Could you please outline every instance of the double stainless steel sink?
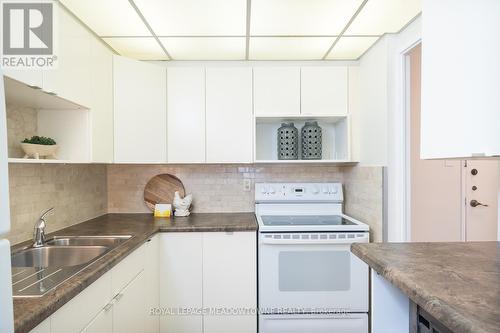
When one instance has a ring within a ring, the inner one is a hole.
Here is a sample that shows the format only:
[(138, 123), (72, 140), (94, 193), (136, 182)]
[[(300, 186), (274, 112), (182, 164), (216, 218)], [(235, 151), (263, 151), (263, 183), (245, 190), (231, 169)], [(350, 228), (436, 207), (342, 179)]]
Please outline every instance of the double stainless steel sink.
[(13, 290), (13, 295), (19, 297), (35, 297), (42, 296), (53, 289), (97, 260), (105, 254), (131, 238), (130, 234), (123, 236), (57, 236), (49, 240), (40, 247), (27, 247), (13, 253), (11, 258)]

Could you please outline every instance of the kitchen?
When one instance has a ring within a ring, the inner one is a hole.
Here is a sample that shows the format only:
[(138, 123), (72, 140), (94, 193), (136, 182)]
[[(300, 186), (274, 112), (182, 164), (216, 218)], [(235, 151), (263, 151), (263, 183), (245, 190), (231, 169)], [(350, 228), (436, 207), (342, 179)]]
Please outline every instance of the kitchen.
[[(366, 0), (262, 1), (140, 0), (84, 1), (72, 0), (23, 2), (3, 0), (2, 69), (3, 74), (0, 125), (1, 217), (0, 332), (284, 332), (499, 332), (498, 210), (500, 141), (498, 135), (498, 100), (495, 88), (500, 72), (496, 57), (500, 48), (491, 32), (498, 31), (500, 8), (494, 1)], [(36, 59), (35, 68), (27, 66), (27, 59)]]

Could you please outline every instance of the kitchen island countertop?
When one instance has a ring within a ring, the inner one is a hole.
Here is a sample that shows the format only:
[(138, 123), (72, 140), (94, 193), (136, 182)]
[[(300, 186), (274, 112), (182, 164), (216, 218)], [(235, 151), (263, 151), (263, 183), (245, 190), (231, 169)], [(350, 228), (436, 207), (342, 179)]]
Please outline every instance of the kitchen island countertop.
[(397, 287), (413, 301), (451, 331), (457, 333), (485, 333), (500, 332), (500, 242), (454, 242), (452, 243), (385, 243), (355, 244), (351, 245), (351, 251), (387, 280)]

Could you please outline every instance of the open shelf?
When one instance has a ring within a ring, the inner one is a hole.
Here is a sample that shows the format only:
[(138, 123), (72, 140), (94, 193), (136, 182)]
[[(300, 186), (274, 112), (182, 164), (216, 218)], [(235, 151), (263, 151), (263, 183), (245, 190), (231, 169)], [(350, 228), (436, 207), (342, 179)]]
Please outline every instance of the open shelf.
[(8, 163), (19, 164), (25, 163), (26, 164), (85, 164), (92, 163), (89, 161), (72, 161), (68, 160), (50, 159), (34, 159), (14, 158), (8, 158)]
[[(4, 77), (6, 93), (8, 146), (10, 163), (38, 163), (51, 164), (88, 163), (91, 159), (91, 115), (89, 109), (56, 96), (50, 95), (38, 88), (32, 87), (12, 79)], [(24, 138), (29, 138), (35, 135), (53, 138), (58, 146), (57, 159), (23, 159), (24, 153), (20, 144)]]
[[(309, 163), (307, 164), (321, 163), (353, 164), (354, 162), (350, 160), (349, 135), (349, 116), (334, 116), (322, 115), (318, 116), (304, 115), (292, 115), (290, 116), (259, 116), (255, 118), (255, 163)], [(278, 152), (277, 131), (283, 122), (293, 122), (299, 133), (299, 157), (301, 144), (300, 139), (300, 132), (306, 121), (317, 121), (322, 130), (322, 160), (278, 160)]]

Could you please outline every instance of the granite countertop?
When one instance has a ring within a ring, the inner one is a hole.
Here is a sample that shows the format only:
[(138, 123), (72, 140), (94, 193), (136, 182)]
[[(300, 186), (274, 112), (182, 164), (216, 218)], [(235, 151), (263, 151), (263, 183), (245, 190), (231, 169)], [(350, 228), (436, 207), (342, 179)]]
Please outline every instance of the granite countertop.
[[(139, 247), (153, 235), (158, 232), (179, 232), (256, 231), (258, 227), (254, 213), (193, 213), (189, 217), (161, 218), (155, 218), (150, 214), (108, 214), (58, 231), (48, 235), (47, 239), (57, 235), (71, 236), (86, 235), (92, 236), (97, 235), (132, 235), (133, 237), (106, 254), (98, 260), (42, 297), (14, 298), (14, 320), (15, 332), (28, 332), (109, 270), (134, 250)], [(29, 241), (13, 246), (13, 251), (31, 244), (33, 242)]]
[(475, 242), (461, 243), (387, 243), (355, 244), (351, 245), (351, 251), (365, 262), (373, 269), (402, 291), (412, 300), (454, 333), (483, 333), (500, 332), (500, 242)]

